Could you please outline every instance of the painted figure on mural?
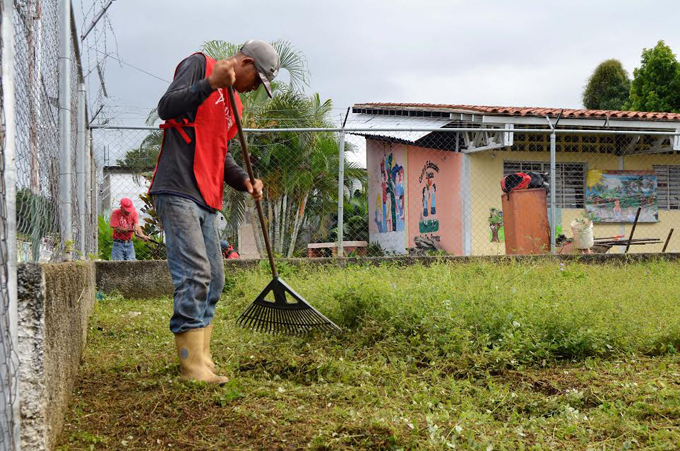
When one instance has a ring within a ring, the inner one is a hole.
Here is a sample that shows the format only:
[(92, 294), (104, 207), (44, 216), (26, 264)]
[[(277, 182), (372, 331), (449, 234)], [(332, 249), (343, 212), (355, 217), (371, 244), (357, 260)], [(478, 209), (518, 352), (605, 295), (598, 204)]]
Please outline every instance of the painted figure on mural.
[(436, 185), (432, 180), (434, 176), (434, 174), (432, 174), (432, 178), (428, 176), (428, 185), (430, 196), (430, 201), (431, 199), (430, 206), (431, 206), (430, 213), (433, 215), (437, 214), (436, 213)]
[(404, 176), (404, 170), (401, 166), (397, 174), (396, 194), (397, 196), (397, 231), (403, 231), (405, 223), (405, 201)]
[(384, 159), (381, 165), (381, 174), (383, 178), (381, 183), (382, 191), (381, 203), (382, 207), (382, 216), (381, 218), (382, 222), (381, 233), (387, 232), (387, 227), (386, 223), (387, 217), (387, 181), (384, 175)]
[[(390, 193), (386, 200), (386, 206), (385, 211), (387, 212), (386, 223), (386, 231), (393, 231), (392, 227), (394, 214), (394, 204), (393, 202), (394, 194)], [(388, 191), (389, 193), (389, 186)]]
[(499, 243), (505, 239), (501, 239), (500, 233), (503, 226), (503, 221), (502, 210), (496, 209), (498, 208), (490, 208), (490, 212), (488, 220), (489, 226), (491, 233), (490, 242), (495, 243)]
[[(378, 195), (376, 206), (374, 213), (374, 221), (378, 227), (379, 233), (398, 231), (403, 231), (405, 226), (405, 200), (404, 177), (404, 167), (396, 163), (394, 155), (391, 151), (389, 154), (384, 154), (380, 164), (380, 175), (381, 179), (380, 183), (382, 190), (382, 196)], [(379, 219), (380, 208), (382, 208), (382, 215)]]
[(429, 215), (428, 204), (428, 197), (427, 186), (424, 186), (422, 190), (422, 196), (423, 212), (423, 216), (426, 217)]
[(436, 175), (439, 171), (439, 167), (431, 161), (427, 161), (423, 167), (419, 179), (419, 183), (423, 183), (422, 194), (422, 204), (423, 208), (420, 222), (419, 223), (419, 229), (420, 233), (430, 233), (439, 231), (439, 221), (436, 215), (436, 194), (437, 188), (434, 180)]
[(619, 199), (615, 199), (614, 203), (613, 212), (614, 219), (618, 221), (622, 220), (622, 208), (621, 208)]
[(385, 226), (383, 221), (384, 215), (382, 214), (379, 215), (380, 211), (379, 206), (382, 205), (382, 198), (379, 192), (376, 198), (376, 207), (374, 211), (374, 222), (376, 223), (379, 233), (383, 233), (386, 231)]
[(390, 207), (387, 211), (391, 214), (388, 221), (388, 231), (396, 231), (396, 212), (395, 191), (393, 159), (393, 155), (394, 154), (390, 153), (387, 158), (386, 170), (384, 175), (387, 179), (387, 189), (389, 196)]

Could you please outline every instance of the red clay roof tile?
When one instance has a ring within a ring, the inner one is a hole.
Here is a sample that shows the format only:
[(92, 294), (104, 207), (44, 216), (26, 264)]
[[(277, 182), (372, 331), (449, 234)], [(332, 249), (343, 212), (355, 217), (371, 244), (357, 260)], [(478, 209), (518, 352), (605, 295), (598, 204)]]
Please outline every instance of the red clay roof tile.
[(353, 105), (355, 108), (418, 109), (437, 110), (442, 111), (497, 114), (502, 115), (533, 117), (543, 117), (547, 116), (556, 117), (562, 112), (562, 118), (623, 119), (633, 119), (673, 121), (680, 121), (680, 114), (676, 113), (603, 110), (546, 108), (534, 107), (515, 107), (493, 106), (463, 105), (412, 103), (362, 103)]

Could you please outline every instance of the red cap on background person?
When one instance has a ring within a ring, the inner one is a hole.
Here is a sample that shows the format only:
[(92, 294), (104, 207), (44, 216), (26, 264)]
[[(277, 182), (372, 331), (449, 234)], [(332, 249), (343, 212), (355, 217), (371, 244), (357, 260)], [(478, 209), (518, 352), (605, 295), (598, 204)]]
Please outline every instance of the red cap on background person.
[(120, 208), (126, 212), (131, 212), (135, 211), (135, 209), (132, 200), (128, 198), (122, 198), (120, 202)]

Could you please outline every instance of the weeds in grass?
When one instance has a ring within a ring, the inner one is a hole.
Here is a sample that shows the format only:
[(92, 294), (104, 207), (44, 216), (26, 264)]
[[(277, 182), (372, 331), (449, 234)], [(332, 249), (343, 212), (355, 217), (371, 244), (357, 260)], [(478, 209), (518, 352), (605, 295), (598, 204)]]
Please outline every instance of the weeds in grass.
[(180, 383), (168, 323), (173, 300), (128, 301), (118, 296), (102, 298), (90, 323), (89, 343), (66, 426), (60, 440), (60, 449), (146, 449), (315, 450), (568, 449), (676, 449), (680, 439), (680, 318), (680, 265), (666, 262), (595, 266), (550, 262), (514, 263), (435, 264), (430, 266), (359, 265), (343, 268), (287, 267), (286, 281), (345, 331), (341, 336), (274, 337), (236, 328), (234, 320), (271, 278), (265, 269), (228, 274), (227, 294), (218, 306), (213, 335), (213, 358), (232, 381), (223, 388)]

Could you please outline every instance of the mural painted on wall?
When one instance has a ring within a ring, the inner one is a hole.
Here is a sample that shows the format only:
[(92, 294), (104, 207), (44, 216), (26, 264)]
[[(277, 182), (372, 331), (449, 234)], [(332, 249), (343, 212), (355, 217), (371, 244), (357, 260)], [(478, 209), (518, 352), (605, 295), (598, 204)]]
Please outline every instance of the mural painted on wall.
[(416, 247), (415, 237), (425, 237), (438, 243), (442, 249), (450, 253), (457, 254), (462, 253), (462, 231), (460, 185), (460, 154), (452, 152), (409, 146), (408, 150), (408, 166), (411, 170), (408, 175), (408, 195), (411, 200), (411, 206), (408, 217), (409, 225), (409, 247)]
[(638, 207), (642, 207), (638, 222), (658, 222), (657, 187), (656, 174), (652, 171), (612, 171), (590, 170), (587, 175), (586, 200), (586, 210), (589, 216), (594, 222), (611, 223), (634, 222)]
[(404, 145), (367, 139), (367, 168), (369, 179), (369, 241), (379, 243), (385, 250), (400, 253), (406, 252), (407, 240), (406, 230), (407, 226), (406, 220), (408, 207), (407, 184), (407, 163), (406, 150)]
[(377, 193), (375, 208), (373, 211), (373, 220), (377, 226), (379, 233), (394, 232), (399, 232), (404, 231), (405, 223), (405, 178), (404, 167), (396, 162), (396, 158), (390, 142), (388, 151), (386, 143), (380, 163), (380, 186), (381, 190)]

